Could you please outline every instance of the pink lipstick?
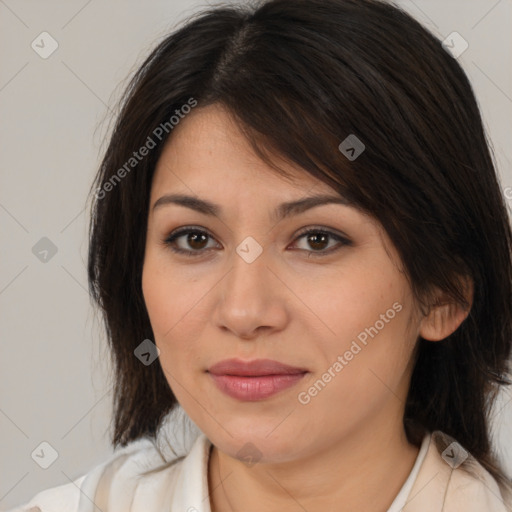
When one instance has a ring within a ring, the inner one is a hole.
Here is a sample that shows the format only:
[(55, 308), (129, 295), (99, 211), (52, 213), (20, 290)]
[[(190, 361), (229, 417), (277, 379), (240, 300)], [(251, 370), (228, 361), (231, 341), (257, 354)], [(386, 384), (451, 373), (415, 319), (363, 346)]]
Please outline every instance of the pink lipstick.
[(238, 359), (229, 359), (218, 362), (207, 370), (219, 389), (233, 398), (245, 401), (255, 401), (265, 399), (298, 383), (308, 371), (303, 368), (294, 367), (268, 359), (261, 359), (244, 362)]

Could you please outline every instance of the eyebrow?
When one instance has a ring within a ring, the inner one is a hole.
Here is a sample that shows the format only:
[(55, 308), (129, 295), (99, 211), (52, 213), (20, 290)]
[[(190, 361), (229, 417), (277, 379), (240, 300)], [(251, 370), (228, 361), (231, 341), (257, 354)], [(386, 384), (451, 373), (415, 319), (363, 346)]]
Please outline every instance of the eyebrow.
[[(281, 220), (292, 215), (300, 214), (312, 208), (323, 205), (332, 204), (338, 204), (352, 206), (351, 202), (343, 196), (323, 195), (315, 195), (280, 204), (273, 213), (271, 218), (276, 221)], [(203, 214), (211, 216), (220, 216), (222, 212), (221, 206), (206, 200), (195, 197), (182, 194), (168, 194), (159, 198), (153, 205), (153, 211), (165, 205), (174, 204), (189, 208)]]

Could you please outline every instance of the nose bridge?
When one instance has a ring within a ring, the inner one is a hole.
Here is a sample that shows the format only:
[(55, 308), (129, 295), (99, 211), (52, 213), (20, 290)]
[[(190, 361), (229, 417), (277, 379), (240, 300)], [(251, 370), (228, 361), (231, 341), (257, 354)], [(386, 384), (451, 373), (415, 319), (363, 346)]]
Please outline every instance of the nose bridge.
[[(231, 257), (231, 269), (227, 277), (223, 291), (223, 300), (245, 301), (247, 298), (253, 301), (258, 300), (261, 293), (268, 293), (268, 270), (266, 266), (268, 263), (268, 251), (264, 251), (263, 246), (252, 237), (246, 237), (235, 249)], [(240, 306), (245, 302), (239, 302)]]
[(270, 263), (268, 259), (269, 254), (253, 237), (247, 237), (236, 247), (231, 257), (230, 271), (222, 281), (218, 302), (216, 306), (216, 320), (219, 326), (230, 330), (240, 337), (250, 337), (260, 326), (273, 327), (279, 327), (286, 317), (283, 307), (279, 300), (275, 286), (275, 278), (266, 266)]

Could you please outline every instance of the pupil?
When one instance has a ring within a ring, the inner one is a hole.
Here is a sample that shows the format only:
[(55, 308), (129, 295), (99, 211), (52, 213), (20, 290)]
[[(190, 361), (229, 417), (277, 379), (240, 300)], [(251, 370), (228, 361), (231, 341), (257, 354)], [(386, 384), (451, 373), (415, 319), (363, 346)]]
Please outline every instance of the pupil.
[[(320, 249), (324, 248), (326, 242), (329, 236), (325, 234), (312, 234), (308, 236), (308, 240), (311, 245), (313, 249)], [(190, 246), (197, 249), (201, 249), (203, 244), (206, 240), (206, 235), (199, 233), (190, 233), (188, 237), (188, 242)]]
[(200, 246), (201, 242), (199, 242), (199, 246), (195, 245), (198, 241), (198, 240), (201, 236), (203, 238), (202, 242), (203, 242), (205, 241), (206, 237), (204, 234), (200, 233), (191, 233), (190, 235), (189, 233), (188, 241), (190, 245), (194, 248), (198, 249), (203, 248)]
[[(313, 234), (308, 237), (309, 238), (309, 242), (312, 243), (312, 247), (317, 249), (319, 249), (323, 248), (323, 246), (319, 247), (317, 246), (315, 247), (315, 244), (321, 243), (319, 244), (322, 245), (326, 240), (328, 236), (329, 235), (323, 234)], [(322, 239), (319, 243), (317, 239)]]

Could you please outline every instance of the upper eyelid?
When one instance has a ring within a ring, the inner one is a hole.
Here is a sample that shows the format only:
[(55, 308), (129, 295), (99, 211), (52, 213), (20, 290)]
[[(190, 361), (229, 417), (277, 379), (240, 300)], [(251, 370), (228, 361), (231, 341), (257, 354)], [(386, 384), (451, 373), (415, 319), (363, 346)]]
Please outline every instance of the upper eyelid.
[[(347, 235), (345, 235), (340, 231), (334, 228), (331, 228), (318, 225), (310, 225), (312, 226), (307, 226), (298, 230), (296, 237), (306, 233), (311, 230), (316, 230), (319, 232), (326, 232), (330, 234), (336, 235), (348, 238)], [(171, 231), (166, 237), (181, 235), (189, 232), (194, 231), (205, 233), (215, 239), (215, 237), (207, 228), (195, 226), (183, 226)]]
[[(346, 235), (332, 228), (312, 225), (300, 229), (294, 236), (294, 241), (308, 234), (312, 231), (314, 232), (325, 233), (341, 242), (352, 243), (351, 239)], [(199, 232), (205, 234), (219, 243), (215, 236), (210, 233), (206, 228), (193, 226), (183, 226), (171, 232), (165, 239), (165, 241), (172, 239), (174, 241), (190, 232)]]

